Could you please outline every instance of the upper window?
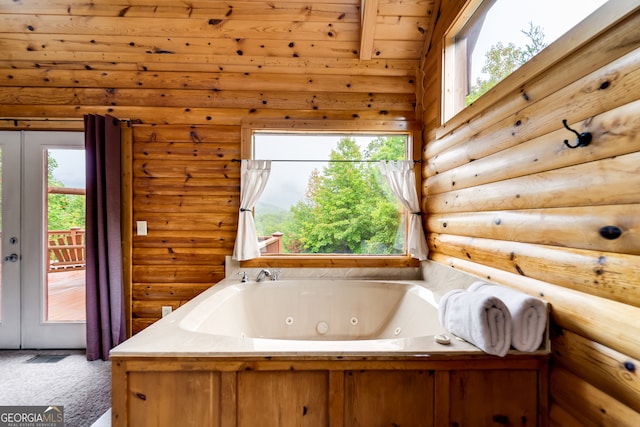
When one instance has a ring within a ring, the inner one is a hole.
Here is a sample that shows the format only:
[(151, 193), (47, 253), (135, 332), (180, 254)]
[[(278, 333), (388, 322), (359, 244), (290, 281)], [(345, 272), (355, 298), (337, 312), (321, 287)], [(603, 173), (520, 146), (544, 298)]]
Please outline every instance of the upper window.
[(367, 134), (303, 132), (275, 132), (253, 131), (253, 159), (272, 160), (271, 171), (267, 184), (254, 210), (254, 215), (258, 236), (262, 236), (264, 253), (305, 254), (377, 255), (405, 255), (405, 213), (381, 175), (378, 164), (380, 160), (397, 160), (410, 159), (410, 139), (408, 133)]
[(445, 35), (444, 88), (445, 89), (443, 119), (448, 120), (477, 99), (555, 40), (565, 33), (607, 1), (605, 0), (525, 0), (521, 1), (505, 0), (471, 0)]

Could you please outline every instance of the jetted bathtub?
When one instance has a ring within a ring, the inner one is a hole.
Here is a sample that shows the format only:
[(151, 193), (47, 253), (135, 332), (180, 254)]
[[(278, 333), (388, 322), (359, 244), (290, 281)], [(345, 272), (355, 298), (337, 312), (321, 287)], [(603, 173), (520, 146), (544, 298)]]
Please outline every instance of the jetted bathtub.
[(284, 280), (234, 284), (209, 295), (180, 320), (179, 327), (188, 331), (219, 336), (254, 339), (340, 341), (363, 340), (377, 340), (422, 337), (442, 333), (438, 320), (434, 297), (430, 291), (415, 284), (355, 280)]
[(546, 426), (547, 355), (511, 354), (503, 358), (487, 355), (470, 344), (453, 339), (448, 345), (437, 343), (435, 337), (444, 333), (438, 322), (436, 298), (446, 291), (419, 280), (299, 279), (242, 283), (234, 276), (226, 279), (112, 350), (112, 426), (177, 426), (278, 427), (295, 425), (340, 427), (406, 425), (416, 426), (465, 425), (467, 419), (487, 426), (497, 418), (537, 426)]
[(279, 354), (309, 351), (317, 353), (377, 353), (381, 351), (399, 351), (413, 353), (462, 351), (467, 352), (479, 351), (473, 346), (453, 339), (450, 345), (437, 344), (435, 339), (447, 333), (439, 325), (435, 293), (416, 281), (351, 280), (339, 279), (294, 279), (243, 283), (227, 279), (203, 293), (179, 309), (113, 350), (111, 354), (135, 354), (138, 348), (144, 348), (145, 352), (172, 353), (194, 355), (206, 353), (225, 354)]

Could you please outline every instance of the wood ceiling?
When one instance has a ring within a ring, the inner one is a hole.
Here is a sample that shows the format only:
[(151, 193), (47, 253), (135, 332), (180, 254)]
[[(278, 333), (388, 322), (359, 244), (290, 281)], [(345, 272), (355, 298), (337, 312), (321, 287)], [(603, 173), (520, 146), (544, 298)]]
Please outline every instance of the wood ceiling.
[(433, 25), (438, 0), (333, 0), (307, 1), (281, 0), (265, 1), (83, 0), (0, 0), (0, 118), (77, 118), (86, 113), (111, 113), (123, 118), (137, 118), (149, 122), (207, 123), (214, 119), (221, 123), (236, 124), (248, 115), (256, 117), (353, 119), (415, 119), (416, 93), (419, 89), (417, 74)]

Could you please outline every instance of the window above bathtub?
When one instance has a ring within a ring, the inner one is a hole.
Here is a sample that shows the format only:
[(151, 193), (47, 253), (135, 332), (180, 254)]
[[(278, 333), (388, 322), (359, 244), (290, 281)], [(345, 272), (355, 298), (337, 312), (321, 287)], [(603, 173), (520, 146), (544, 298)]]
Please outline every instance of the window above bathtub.
[(407, 122), (389, 127), (373, 125), (355, 130), (352, 123), (333, 121), (316, 124), (312, 121), (298, 122), (287, 121), (284, 128), (281, 123), (266, 122), (259, 125), (245, 125), (243, 132), (243, 159), (271, 160), (271, 170), (267, 184), (253, 210), (257, 233), (261, 242), (261, 259), (283, 257), (302, 259), (329, 257), (392, 257), (407, 258), (406, 239), (407, 214), (396, 199), (379, 171), (379, 160), (412, 160), (414, 156), (413, 131), (406, 130)]
[(608, 0), (524, 0), (520, 1), (506, 0), (469, 0), (449, 29), (445, 32), (443, 63), (443, 122), (447, 121), (479, 98), (554, 41), (564, 34), (606, 2)]

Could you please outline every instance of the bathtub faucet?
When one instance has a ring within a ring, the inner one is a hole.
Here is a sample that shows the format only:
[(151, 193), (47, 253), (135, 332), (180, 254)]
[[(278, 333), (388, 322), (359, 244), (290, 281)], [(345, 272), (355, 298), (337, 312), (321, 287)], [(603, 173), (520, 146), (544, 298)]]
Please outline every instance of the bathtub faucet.
[(266, 277), (270, 277), (271, 281), (275, 281), (278, 279), (278, 275), (279, 271), (277, 270), (273, 270), (273, 271), (266, 269), (262, 269), (258, 274), (257, 279), (256, 277), (256, 282), (260, 282), (262, 280)]
[(260, 282), (262, 280), (266, 277), (270, 277), (272, 276), (271, 271), (267, 269), (262, 269), (258, 274), (257, 279), (256, 277), (256, 282)]

